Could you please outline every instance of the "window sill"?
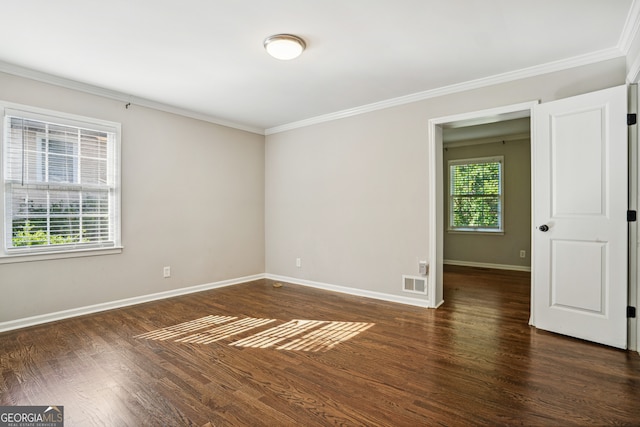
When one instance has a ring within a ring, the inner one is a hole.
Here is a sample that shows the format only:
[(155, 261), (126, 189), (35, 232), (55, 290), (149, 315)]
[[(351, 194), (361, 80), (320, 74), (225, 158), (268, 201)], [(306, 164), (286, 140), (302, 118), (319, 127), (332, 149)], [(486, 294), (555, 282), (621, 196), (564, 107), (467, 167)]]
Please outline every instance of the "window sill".
[(505, 234), (504, 230), (495, 230), (497, 231), (489, 230), (480, 230), (470, 229), (466, 230), (462, 229), (451, 229), (446, 231), (450, 234), (473, 235), (494, 235), (501, 236)]
[(0, 264), (5, 264), (26, 262), (50, 260), (84, 257), (118, 254), (122, 253), (123, 247), (113, 247), (111, 248), (101, 248), (83, 249), (61, 252), (49, 252), (13, 255), (4, 255), (0, 256)]

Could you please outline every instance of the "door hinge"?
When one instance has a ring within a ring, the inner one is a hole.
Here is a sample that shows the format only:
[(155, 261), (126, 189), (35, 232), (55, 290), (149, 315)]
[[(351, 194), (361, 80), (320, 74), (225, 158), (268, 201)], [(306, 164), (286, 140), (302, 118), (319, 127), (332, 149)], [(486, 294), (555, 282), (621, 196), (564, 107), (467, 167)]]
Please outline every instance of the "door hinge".
[(631, 114), (627, 114), (627, 125), (635, 125), (637, 122), (637, 114), (633, 113), (629, 113)]
[(637, 221), (637, 211), (633, 210), (628, 210), (627, 213), (627, 221), (629, 222), (633, 222)]
[(627, 318), (636, 318), (636, 307), (631, 306), (627, 306)]

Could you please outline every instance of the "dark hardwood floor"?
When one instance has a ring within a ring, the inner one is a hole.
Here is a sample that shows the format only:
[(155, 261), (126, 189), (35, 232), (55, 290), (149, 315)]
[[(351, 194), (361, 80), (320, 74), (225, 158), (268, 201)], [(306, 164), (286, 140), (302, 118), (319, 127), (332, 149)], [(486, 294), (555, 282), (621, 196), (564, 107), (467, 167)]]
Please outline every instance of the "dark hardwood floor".
[(531, 425), (536, 426), (599, 425), (640, 425), (640, 355), (536, 330), (527, 325), (529, 314), (529, 274), (447, 266), (445, 270), (445, 304), (435, 311), (322, 291), (289, 284), (275, 289), (270, 281), (259, 281), (77, 318), (0, 334), (0, 405), (63, 405), (67, 426), (303, 426), (330, 425), (403, 426)]

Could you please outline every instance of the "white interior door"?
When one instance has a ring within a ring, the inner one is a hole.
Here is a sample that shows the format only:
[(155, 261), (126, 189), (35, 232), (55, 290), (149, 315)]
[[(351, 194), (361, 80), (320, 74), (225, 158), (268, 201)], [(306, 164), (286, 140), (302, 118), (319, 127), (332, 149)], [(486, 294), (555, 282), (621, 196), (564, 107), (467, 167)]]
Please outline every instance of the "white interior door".
[(626, 317), (627, 295), (627, 164), (626, 87), (621, 86), (579, 96), (541, 104), (534, 107), (534, 181), (533, 244), (534, 248), (533, 283), (533, 324), (538, 328), (620, 348), (627, 348), (627, 321)]

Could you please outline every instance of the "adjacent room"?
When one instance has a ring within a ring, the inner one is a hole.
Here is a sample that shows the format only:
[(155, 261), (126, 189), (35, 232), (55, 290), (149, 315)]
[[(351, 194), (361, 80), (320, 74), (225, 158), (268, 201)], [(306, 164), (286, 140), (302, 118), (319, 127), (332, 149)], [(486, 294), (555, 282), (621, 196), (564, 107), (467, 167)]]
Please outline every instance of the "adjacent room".
[(634, 309), (639, 306), (637, 204), (639, 191), (636, 111), (640, 65), (640, 4), (638, 0), (448, 1), (233, 1), (94, 2), (29, 0), (4, 4), (0, 40), (0, 177), (0, 426), (30, 410), (66, 426), (190, 425), (195, 426), (637, 425), (640, 421), (640, 334)]

